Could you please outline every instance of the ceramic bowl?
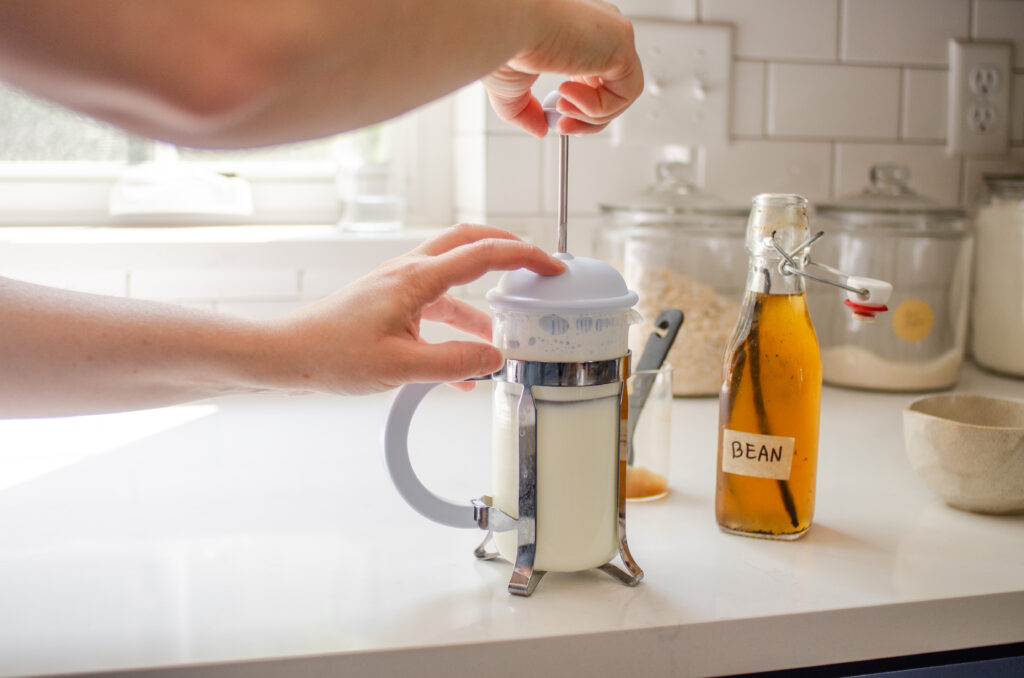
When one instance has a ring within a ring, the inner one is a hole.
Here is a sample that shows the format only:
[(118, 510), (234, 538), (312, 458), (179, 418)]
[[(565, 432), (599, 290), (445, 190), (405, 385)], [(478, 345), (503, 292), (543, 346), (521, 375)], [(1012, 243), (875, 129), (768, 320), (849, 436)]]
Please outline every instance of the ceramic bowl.
[(1007, 399), (975, 394), (943, 394), (923, 397), (912, 402), (903, 412), (905, 446), (910, 463), (923, 482), (950, 506), (974, 512), (997, 514), (1024, 512), (1024, 401)]

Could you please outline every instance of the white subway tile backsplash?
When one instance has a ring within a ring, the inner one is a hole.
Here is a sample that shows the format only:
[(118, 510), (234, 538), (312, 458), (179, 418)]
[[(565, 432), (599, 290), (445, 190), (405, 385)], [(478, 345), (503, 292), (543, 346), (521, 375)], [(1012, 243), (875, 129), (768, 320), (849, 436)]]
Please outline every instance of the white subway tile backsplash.
[(910, 171), (910, 187), (920, 194), (946, 204), (958, 204), (960, 188), (960, 159), (945, 156), (945, 145), (904, 145), (840, 143), (836, 146), (836, 165), (834, 195), (839, 198), (858, 193), (868, 185), (870, 168), (875, 164), (892, 163), (906, 165)]
[(1018, 142), (1024, 142), (1024, 74), (1018, 74), (1014, 76), (1012, 84), (1013, 90), (1013, 97), (1011, 103), (1011, 112), (1012, 120), (1010, 129), (1011, 141)]
[(828, 199), (830, 192), (831, 162), (831, 142), (798, 142), (759, 140), (738, 140), (728, 146), (707, 155), (705, 170), (705, 190), (740, 205), (748, 205), (752, 196), (764, 192), (798, 193), (815, 202)]
[[(570, 138), (568, 205), (571, 216), (598, 214), (599, 204), (634, 198), (655, 182), (656, 160), (651, 148), (628, 145), (614, 146), (607, 132), (595, 136)], [(542, 191), (542, 212), (553, 216), (557, 210), (559, 144), (556, 137), (550, 135), (543, 144)]]
[(121, 270), (81, 270), (57, 269), (43, 265), (39, 266), (4, 266), (0, 275), (22, 281), (41, 285), (94, 294), (117, 296), (126, 296), (128, 289), (128, 272)]
[(903, 73), (904, 80), (901, 131), (901, 135), (904, 139), (917, 140), (944, 140), (947, 132), (947, 122), (946, 111), (947, 107), (948, 71), (940, 70), (905, 69)]
[(455, 213), (453, 216), (453, 223), (471, 223), (475, 224), (490, 223), (487, 216), (482, 210), (478, 211), (475, 211), (456, 209)]
[(947, 39), (966, 37), (969, 29), (970, 0), (847, 0), (843, 5), (841, 59), (849, 61), (895, 64), (922, 64), (947, 65)]
[(697, 0), (618, 0), (616, 4), (622, 13), (629, 17), (647, 17), (668, 18), (686, 21), (695, 21), (697, 17)]
[(775, 136), (841, 138), (896, 138), (898, 129), (900, 81), (899, 69), (832, 65), (774, 63), (769, 66), (767, 126), (768, 134)]
[(542, 141), (523, 133), (513, 136), (488, 136), (485, 141), (486, 147), (485, 170), (485, 206), (488, 214), (534, 214), (541, 210), (540, 199), (540, 168)]
[(483, 86), (477, 82), (464, 87), (455, 93), (453, 111), (453, 126), (455, 134), (480, 134), (486, 130), (485, 116), (487, 105), (487, 99)]
[(194, 300), (219, 299), (240, 300), (247, 299), (270, 300), (293, 299), (298, 297), (298, 271), (294, 269), (150, 269), (132, 271), (129, 281), (129, 292), (132, 297), (167, 300)]
[(837, 52), (837, 30), (838, 0), (703, 0), (702, 20), (735, 24), (735, 30), (734, 53), (739, 57), (793, 60), (833, 60)]
[(1009, 41), (1014, 43), (1014, 59), (1016, 68), (1024, 68), (1024, 3), (1020, 0), (975, 0), (974, 5), (973, 28), (973, 38), (980, 40), (990, 40)]
[(457, 211), (484, 213), (485, 187), (484, 158), (486, 137), (482, 134), (457, 135), (453, 141), (454, 203)]
[(764, 113), (766, 66), (765, 62), (736, 61), (733, 68), (732, 131), (733, 136), (762, 136), (764, 129)]
[[(540, 214), (531, 216), (490, 216), (476, 221), (505, 229), (534, 244), (548, 251), (554, 252), (557, 246), (557, 218), (552, 214)], [(588, 217), (570, 213), (571, 223), (568, 236), (570, 252), (586, 254), (582, 248), (586, 235)], [(489, 288), (481, 290), (468, 289), (467, 293), (471, 296), (477, 293), (481, 294)], [(473, 282), (466, 287), (473, 288)]]
[(481, 304), (485, 298), (487, 292), (496, 287), (503, 273), (498, 271), (492, 271), (462, 287), (458, 292), (458, 296), (476, 303)]
[(983, 183), (982, 174), (988, 172), (1011, 173), (1024, 173), (1024, 147), (1016, 147), (1006, 156), (995, 158), (966, 158), (964, 165), (963, 192), (963, 204), (970, 206), (976, 205), (983, 194)]
[(325, 297), (357, 279), (381, 262), (377, 261), (366, 261), (362, 267), (355, 267), (351, 266), (328, 268), (314, 268), (306, 269), (301, 272), (300, 295), (303, 300), (309, 301)]

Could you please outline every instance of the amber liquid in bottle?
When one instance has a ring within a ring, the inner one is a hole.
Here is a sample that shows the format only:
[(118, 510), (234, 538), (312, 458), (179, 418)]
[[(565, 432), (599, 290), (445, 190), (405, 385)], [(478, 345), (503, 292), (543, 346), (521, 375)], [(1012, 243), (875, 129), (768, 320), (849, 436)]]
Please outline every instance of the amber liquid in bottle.
[[(776, 294), (748, 291), (740, 321), (725, 357), (720, 405), (716, 501), (716, 517), (723, 531), (750, 536), (777, 539), (797, 539), (809, 530), (814, 512), (821, 389), (821, 365), (818, 345), (803, 293)], [(792, 459), (788, 478), (766, 478), (723, 471), (723, 434), (725, 429), (768, 436), (785, 436), (793, 439)]]

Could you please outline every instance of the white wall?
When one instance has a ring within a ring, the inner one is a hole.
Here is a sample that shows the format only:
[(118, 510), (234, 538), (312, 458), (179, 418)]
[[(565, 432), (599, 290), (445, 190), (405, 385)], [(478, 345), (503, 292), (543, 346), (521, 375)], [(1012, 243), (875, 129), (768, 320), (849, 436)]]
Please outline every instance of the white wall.
[[(977, 197), (982, 171), (1024, 169), (1024, 0), (621, 0), (619, 5), (627, 15), (733, 25), (733, 89), (729, 144), (704, 148), (697, 181), (709, 192), (745, 205), (755, 193), (770, 191), (796, 192), (818, 202), (859, 191), (866, 183), (869, 166), (880, 161), (905, 163), (911, 169), (911, 185), (921, 193), (948, 203), (969, 204)], [(455, 130), (455, 202), (460, 220), (485, 221), (512, 228), (551, 246), (555, 203), (555, 140), (531, 140), (500, 121), (488, 110), (482, 88), (473, 85), (458, 94)], [(949, 38), (1015, 41), (1012, 150), (1004, 157), (964, 158), (945, 156), (947, 48)], [(653, 150), (613, 147), (607, 134), (572, 141), (570, 159), (570, 211), (576, 251), (585, 248), (602, 200), (633, 195), (646, 187), (653, 177)]]
[[(981, 172), (996, 169), (1024, 171), (1024, 0), (620, 0), (623, 11), (633, 16), (731, 24), (734, 28), (733, 91), (729, 144), (702, 151), (698, 179), (707, 191), (744, 204), (758, 191), (794, 191), (818, 202), (856, 191), (865, 184), (870, 163), (893, 160), (909, 164), (915, 189), (946, 202), (969, 204), (979, 189)], [(303, 230), (264, 227), (251, 229), (0, 229), (0, 274), (87, 291), (160, 299), (253, 316), (275, 315), (329, 293), (387, 258), (407, 250), (428, 234), (409, 231), (376, 241), (340, 234), (326, 227)], [(455, 220), (487, 222), (521, 232), (549, 249), (554, 249), (556, 141), (538, 141), (496, 119), (479, 85), (457, 92), (453, 126)], [(947, 40), (953, 38), (1016, 40), (1011, 154), (995, 158), (949, 158), (944, 154)], [(570, 250), (588, 254), (591, 230), (599, 221), (598, 202), (634, 195), (652, 180), (654, 149), (612, 147), (608, 134), (573, 140), (570, 161)], [(497, 277), (492, 274), (455, 292), (478, 303)], [(446, 123), (435, 130), (443, 138), (451, 133)]]

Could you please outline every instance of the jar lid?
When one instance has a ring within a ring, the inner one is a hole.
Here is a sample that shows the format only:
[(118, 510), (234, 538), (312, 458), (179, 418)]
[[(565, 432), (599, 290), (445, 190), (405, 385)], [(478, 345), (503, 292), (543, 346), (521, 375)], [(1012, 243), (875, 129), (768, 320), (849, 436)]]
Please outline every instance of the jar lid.
[(516, 311), (561, 311), (570, 312), (615, 311), (629, 309), (638, 301), (637, 293), (628, 289), (621, 275), (610, 265), (600, 260), (586, 257), (575, 257), (567, 252), (553, 255), (567, 264), (567, 270), (561, 274), (553, 276), (543, 276), (524, 268), (504, 273), (495, 288), (487, 293), (486, 298), (492, 307)]
[(962, 208), (942, 204), (932, 199), (919, 194), (909, 187), (910, 170), (907, 166), (896, 164), (878, 164), (871, 167), (869, 174), (870, 184), (859, 193), (844, 197), (833, 203), (820, 204), (816, 210), (821, 214), (879, 216), (883, 215), (894, 216), (899, 215), (933, 217), (941, 219), (953, 219), (965, 217), (965, 212)]
[(745, 218), (750, 210), (742, 206), (730, 205), (720, 198), (702, 191), (689, 182), (689, 176), (692, 170), (687, 149), (674, 147), (665, 147), (655, 167), (656, 182), (641, 194), (627, 199), (601, 203), (599, 207), (603, 213), (620, 212), (659, 215), (683, 215), (687, 214)]

